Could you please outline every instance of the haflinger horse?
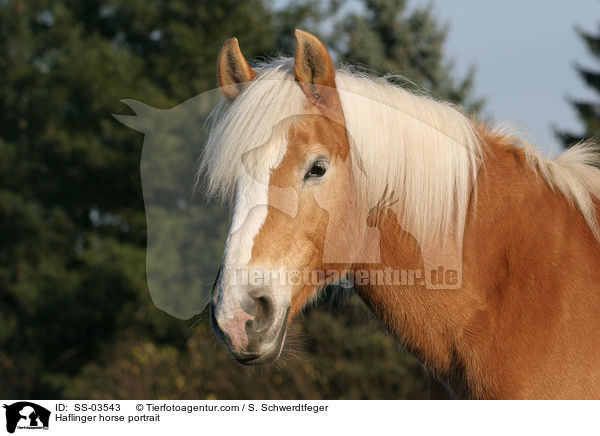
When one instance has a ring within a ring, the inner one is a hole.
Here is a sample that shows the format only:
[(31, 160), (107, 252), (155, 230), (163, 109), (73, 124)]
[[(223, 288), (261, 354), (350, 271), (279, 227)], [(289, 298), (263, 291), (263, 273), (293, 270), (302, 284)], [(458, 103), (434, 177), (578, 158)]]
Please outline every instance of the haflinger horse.
[(297, 29), (295, 58), (279, 58), (251, 67), (242, 54), (236, 39), (227, 40), (218, 58), (218, 83), (225, 98), (215, 113), (199, 172), (206, 179), (206, 191), (231, 202), (231, 229), (209, 306), (212, 329), (239, 362), (249, 365), (270, 363), (279, 358), (290, 321), (325, 287), (346, 279), (396, 340), (401, 341), (456, 398), (493, 399), (600, 399), (600, 234), (597, 218), (600, 178), (597, 153), (591, 142), (576, 145), (554, 160), (542, 158), (531, 145), (506, 129), (489, 127), (466, 116), (454, 106), (408, 90), (389, 81), (345, 67), (336, 69), (324, 44), (311, 34)]

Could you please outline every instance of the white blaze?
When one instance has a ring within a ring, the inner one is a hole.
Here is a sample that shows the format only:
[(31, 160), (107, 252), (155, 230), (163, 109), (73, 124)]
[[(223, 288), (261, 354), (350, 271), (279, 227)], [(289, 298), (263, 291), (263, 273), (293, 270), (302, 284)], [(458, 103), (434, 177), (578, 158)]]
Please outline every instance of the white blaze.
[[(247, 289), (239, 285), (240, 275), (248, 272), (248, 265), (251, 259), (255, 239), (266, 220), (268, 211), (270, 171), (278, 167), (287, 149), (286, 145), (273, 148), (279, 152), (271, 156), (271, 162), (266, 162), (259, 177), (254, 177), (242, 167), (237, 181), (231, 228), (225, 245), (223, 267), (218, 287), (218, 297), (215, 309), (219, 323), (225, 323), (235, 317), (242, 310), (240, 303), (243, 298), (247, 298)], [(274, 206), (293, 216), (297, 210), (297, 193), (291, 188), (282, 189), (271, 186), (271, 191), (276, 190), (275, 199), (282, 198)]]

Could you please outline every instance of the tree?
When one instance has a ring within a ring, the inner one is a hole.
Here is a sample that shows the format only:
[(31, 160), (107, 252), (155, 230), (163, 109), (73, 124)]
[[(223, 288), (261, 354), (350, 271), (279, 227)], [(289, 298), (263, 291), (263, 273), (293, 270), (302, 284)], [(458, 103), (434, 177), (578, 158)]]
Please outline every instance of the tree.
[[(574, 108), (580, 121), (583, 125), (584, 131), (580, 133), (556, 130), (556, 134), (562, 141), (564, 146), (568, 147), (587, 138), (600, 138), (600, 100), (595, 102), (574, 99), (570, 99), (570, 103)], [(596, 71), (577, 65), (576, 69), (579, 75), (586, 85), (591, 88), (596, 95), (596, 97), (600, 97), (600, 70)], [(596, 35), (579, 30), (578, 33), (585, 43), (588, 50), (596, 60), (600, 62), (600, 25)]]

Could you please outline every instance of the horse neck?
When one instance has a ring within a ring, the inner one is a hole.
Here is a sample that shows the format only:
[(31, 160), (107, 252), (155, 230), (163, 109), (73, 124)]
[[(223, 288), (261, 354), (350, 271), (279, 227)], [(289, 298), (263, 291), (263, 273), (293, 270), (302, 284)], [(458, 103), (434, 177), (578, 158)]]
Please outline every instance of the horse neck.
[[(490, 138), (484, 164), (477, 177), (476, 202), (472, 197), (463, 240), (462, 255), (462, 287), (454, 290), (430, 290), (417, 281), (414, 285), (379, 285), (371, 283), (357, 288), (357, 292), (366, 303), (381, 319), (385, 327), (460, 397), (483, 397), (492, 395), (495, 382), (483, 368), (491, 365), (489, 351), (492, 335), (493, 321), (497, 316), (510, 259), (522, 259), (514, 252), (522, 241), (535, 245), (535, 238), (530, 237), (548, 227), (550, 235), (552, 223), (545, 222), (538, 212), (540, 207), (549, 207), (569, 214), (566, 201), (553, 193), (527, 164), (522, 150), (504, 143), (496, 138)], [(381, 263), (354, 265), (354, 269), (371, 271), (386, 269), (424, 271), (424, 261), (420, 248), (414, 239), (402, 229), (394, 215), (388, 212), (380, 221), (378, 226), (381, 237)], [(531, 271), (519, 271), (530, 275)]]

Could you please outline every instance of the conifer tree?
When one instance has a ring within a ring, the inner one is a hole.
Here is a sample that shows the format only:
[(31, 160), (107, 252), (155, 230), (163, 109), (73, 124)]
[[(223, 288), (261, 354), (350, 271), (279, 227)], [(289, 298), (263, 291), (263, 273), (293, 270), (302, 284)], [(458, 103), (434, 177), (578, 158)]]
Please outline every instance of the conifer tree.
[(571, 104), (575, 110), (579, 120), (583, 125), (583, 132), (559, 131), (556, 132), (566, 148), (578, 142), (587, 138), (600, 138), (600, 25), (596, 34), (590, 33), (581, 30), (577, 31), (585, 44), (588, 51), (594, 58), (597, 62), (598, 67), (594, 69), (587, 68), (577, 65), (576, 70), (581, 78), (589, 88), (593, 91), (595, 100), (588, 100), (570, 99)]

